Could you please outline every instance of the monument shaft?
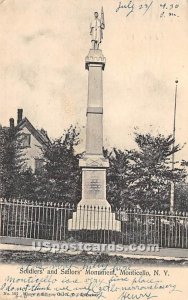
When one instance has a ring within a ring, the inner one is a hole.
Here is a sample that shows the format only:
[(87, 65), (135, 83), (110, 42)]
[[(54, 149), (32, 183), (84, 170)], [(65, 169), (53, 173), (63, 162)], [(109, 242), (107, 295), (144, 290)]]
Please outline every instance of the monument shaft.
[[(86, 155), (102, 155), (103, 139), (103, 86), (102, 82), (103, 82), (102, 78), (103, 74), (104, 64), (100, 62), (93, 62), (91, 56), (87, 58), (91, 60), (86, 62), (86, 69), (88, 69), (88, 92), (87, 115), (86, 138)], [(89, 55), (94, 55), (97, 60), (97, 55), (101, 55), (103, 51), (99, 50), (91, 50)]]
[(109, 165), (108, 161), (103, 156), (103, 84), (102, 75), (105, 65), (105, 59), (103, 55), (101, 50), (97, 49), (91, 49), (86, 59), (85, 67), (88, 71), (88, 96), (87, 107), (86, 138), (86, 153), (83, 159), (80, 160), (80, 165), (82, 168), (82, 200), (80, 204), (95, 205), (105, 206), (109, 207), (109, 204), (106, 199), (106, 169)]
[[(93, 49), (90, 49), (89, 53), (85, 61), (85, 67), (88, 71), (88, 91), (87, 110), (86, 114), (87, 118), (86, 125), (86, 151), (84, 157), (80, 159), (79, 164), (82, 169), (82, 198), (77, 207), (77, 211), (73, 213), (72, 219), (69, 219), (68, 226), (68, 230), (104, 230), (121, 231), (121, 222), (115, 219), (115, 213), (111, 212), (111, 207), (106, 198), (106, 170), (109, 166), (109, 161), (103, 157), (103, 73), (105, 66), (105, 58), (102, 53), (102, 51), (98, 47), (101, 40), (97, 37), (93, 38), (94, 34), (93, 30), (100, 30), (93, 25), (92, 28), (92, 41), (94, 45)], [(95, 12), (95, 22), (98, 21), (98, 14)], [(100, 20), (101, 27), (100, 29), (104, 28), (104, 17), (102, 24)]]

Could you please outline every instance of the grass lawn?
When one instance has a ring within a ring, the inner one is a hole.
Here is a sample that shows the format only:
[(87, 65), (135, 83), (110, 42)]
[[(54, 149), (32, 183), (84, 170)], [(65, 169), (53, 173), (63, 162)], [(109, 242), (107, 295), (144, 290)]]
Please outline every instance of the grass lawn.
[(121, 263), (130, 265), (134, 266), (143, 265), (147, 266), (162, 265), (174, 266), (178, 267), (179, 266), (183, 266), (188, 267), (188, 261), (183, 259), (178, 261), (172, 260), (168, 260), (148, 258), (132, 258), (120, 256), (104, 254), (105, 253), (99, 254), (89, 254), (83, 251), (83, 252), (79, 254), (59, 253), (49, 253), (29, 251), (2, 250), (0, 253), (0, 263), (18, 264), (27, 263), (33, 264), (38, 262), (47, 263), (64, 263), (70, 262), (78, 264), (87, 263), (100, 262), (104, 262), (112, 264), (116, 263), (117, 264), (121, 264)]

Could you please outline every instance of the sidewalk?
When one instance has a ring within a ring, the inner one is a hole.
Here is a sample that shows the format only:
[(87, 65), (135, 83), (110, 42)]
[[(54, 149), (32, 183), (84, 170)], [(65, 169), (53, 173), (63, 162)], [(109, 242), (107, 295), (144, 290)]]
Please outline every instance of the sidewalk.
[[(134, 252), (130, 251), (124, 252), (112, 252), (114, 251), (102, 252), (109, 255), (110, 256), (121, 256), (127, 258), (133, 258), (138, 259), (140, 258), (145, 259), (143, 258), (152, 259), (160, 259), (167, 260), (180, 261), (184, 260), (188, 261), (188, 249), (174, 248), (160, 248), (158, 252), (154, 252), (146, 251), (143, 252), (138, 250)], [(17, 239), (9, 238), (2, 238), (1, 236), (0, 241), (0, 251), (12, 251), (37, 252), (41, 252), (46, 253), (48, 249), (44, 248), (43, 247), (40, 251), (32, 247), (32, 243), (34, 240), (32, 239), (27, 239), (15, 238)], [(75, 254), (79, 255), (82, 251), (75, 251), (69, 250), (65, 252), (58, 252), (63, 254), (63, 253), (75, 255)], [(89, 251), (88, 254), (97, 254), (97, 252), (93, 252)], [(35, 240), (36, 243), (39, 242), (40, 244), (43, 240)], [(59, 243), (55, 241), (49, 241), (47, 242), (57, 243)]]

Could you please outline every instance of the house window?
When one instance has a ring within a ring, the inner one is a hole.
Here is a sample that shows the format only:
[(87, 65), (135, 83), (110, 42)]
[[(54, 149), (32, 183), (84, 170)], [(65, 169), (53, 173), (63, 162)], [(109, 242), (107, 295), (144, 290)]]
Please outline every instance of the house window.
[(35, 172), (36, 174), (40, 174), (42, 171), (44, 163), (44, 160), (39, 158), (35, 158)]
[(31, 135), (29, 134), (25, 134), (25, 132), (22, 136), (22, 143), (23, 147), (30, 147), (31, 141)]

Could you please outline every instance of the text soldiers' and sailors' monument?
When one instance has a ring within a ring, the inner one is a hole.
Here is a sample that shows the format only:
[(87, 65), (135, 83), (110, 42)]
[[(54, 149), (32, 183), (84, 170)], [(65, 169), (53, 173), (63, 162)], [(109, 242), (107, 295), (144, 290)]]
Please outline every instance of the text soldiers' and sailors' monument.
[(79, 164), (82, 169), (82, 199), (78, 204), (77, 209), (73, 214), (72, 219), (69, 219), (68, 228), (70, 230), (80, 230), (84, 229), (91, 230), (112, 230), (121, 231), (121, 225), (120, 221), (116, 220), (115, 215), (111, 210), (111, 207), (106, 198), (106, 170), (109, 166), (109, 161), (103, 157), (103, 82), (102, 77), (105, 66), (106, 60), (99, 46), (102, 41), (103, 35), (103, 31), (105, 27), (103, 8), (101, 11), (101, 18), (100, 20), (97, 12), (94, 13), (94, 19), (91, 23), (90, 27), (91, 43), (91, 48), (88, 55), (85, 60), (85, 67), (88, 72), (88, 93), (87, 110), (86, 117), (87, 115), (86, 134), (86, 149), (84, 157), (80, 160)]

